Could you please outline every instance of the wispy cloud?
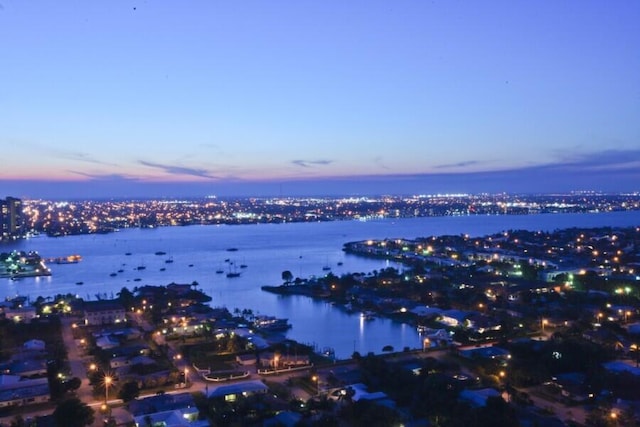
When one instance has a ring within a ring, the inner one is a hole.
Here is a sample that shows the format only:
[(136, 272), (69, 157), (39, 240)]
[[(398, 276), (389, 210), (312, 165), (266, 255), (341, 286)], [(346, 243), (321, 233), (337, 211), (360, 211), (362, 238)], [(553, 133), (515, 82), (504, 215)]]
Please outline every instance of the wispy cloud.
[(68, 170), (68, 172), (88, 178), (93, 180), (106, 181), (139, 181), (139, 178), (131, 176), (121, 174), (117, 174), (111, 173), (112, 174), (96, 173), (91, 173), (73, 170)]
[(382, 157), (378, 156), (379, 157), (375, 157), (373, 160), (376, 165), (382, 169), (388, 170), (392, 169), (385, 165)]
[(601, 170), (612, 169), (625, 169), (633, 167), (635, 168), (640, 160), (640, 149), (621, 150), (613, 149), (594, 152), (575, 154), (560, 153), (562, 157), (559, 162), (546, 165), (547, 167), (578, 168), (585, 168)]
[(195, 177), (211, 179), (220, 179), (220, 178), (211, 174), (208, 170), (200, 168), (195, 168), (177, 165), (173, 165), (161, 164), (142, 160), (138, 160), (138, 164), (152, 168), (161, 170), (168, 174), (175, 175), (191, 176)]
[(81, 151), (60, 149), (60, 148), (50, 146), (39, 143), (29, 142), (25, 142), (24, 145), (30, 146), (40, 151), (44, 151), (47, 155), (51, 157), (77, 161), (87, 163), (108, 166), (118, 166), (117, 164), (101, 160), (85, 152)]
[(292, 160), (291, 163), (298, 166), (306, 168), (317, 166), (328, 165), (334, 163), (332, 160)]
[(434, 166), (434, 169), (456, 168), (471, 166), (480, 164), (480, 162), (473, 160), (469, 160), (471, 161), (463, 161), (455, 163), (449, 164), (438, 165)]

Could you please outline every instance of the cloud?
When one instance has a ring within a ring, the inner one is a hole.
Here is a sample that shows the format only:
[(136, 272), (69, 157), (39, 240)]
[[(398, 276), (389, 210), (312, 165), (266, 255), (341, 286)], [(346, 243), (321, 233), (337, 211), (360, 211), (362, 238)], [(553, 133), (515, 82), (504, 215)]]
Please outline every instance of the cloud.
[(93, 157), (89, 154), (81, 151), (66, 150), (54, 147), (44, 145), (37, 143), (27, 142), (23, 145), (31, 146), (40, 151), (44, 151), (51, 157), (59, 158), (87, 163), (109, 166), (118, 166), (117, 164), (103, 161)]
[(291, 163), (298, 166), (305, 168), (314, 167), (312, 166), (321, 165), (328, 165), (333, 163), (333, 161), (331, 160), (293, 160)]
[(211, 175), (209, 170), (198, 168), (194, 168), (176, 165), (168, 165), (150, 162), (142, 160), (138, 160), (138, 163), (145, 166), (161, 170), (168, 174), (175, 175), (181, 175), (192, 176), (201, 178), (214, 179), (219, 179), (221, 178)]
[(637, 163), (640, 162), (640, 149), (623, 150), (612, 149), (594, 152), (575, 154), (563, 154), (562, 161), (555, 163), (550, 163), (545, 167), (560, 168), (585, 168), (601, 170), (610, 170), (614, 169), (618, 170), (638, 167)]
[(94, 173), (90, 173), (72, 170), (68, 170), (68, 172), (95, 180), (104, 181), (139, 181), (139, 179), (135, 177), (119, 174), (110, 174)]
[(373, 160), (376, 165), (382, 169), (389, 170), (391, 169), (383, 163), (383, 158), (379, 156), (377, 158), (376, 156)]
[(455, 168), (476, 165), (480, 164), (480, 162), (473, 160), (469, 160), (471, 161), (463, 161), (455, 163), (449, 164), (437, 165), (433, 167), (436, 169)]

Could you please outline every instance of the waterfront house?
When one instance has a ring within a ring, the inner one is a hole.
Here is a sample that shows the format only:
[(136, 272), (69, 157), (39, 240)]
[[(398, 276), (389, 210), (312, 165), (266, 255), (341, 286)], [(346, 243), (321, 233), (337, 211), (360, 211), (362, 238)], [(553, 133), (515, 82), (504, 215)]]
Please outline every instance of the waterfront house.
[(309, 356), (305, 355), (278, 354), (270, 352), (264, 352), (259, 355), (260, 366), (280, 369), (299, 366), (306, 366), (310, 364)]
[(472, 313), (459, 310), (452, 309), (443, 311), (438, 319), (439, 322), (449, 327), (453, 327), (464, 326), (467, 318)]
[(3, 314), (6, 319), (18, 323), (24, 322), (25, 323), (29, 323), (37, 317), (36, 307), (29, 305), (15, 304), (11, 302), (2, 302), (0, 305), (0, 313)]
[(464, 326), (471, 330), (482, 334), (489, 331), (497, 331), (501, 329), (501, 325), (499, 321), (493, 317), (478, 313), (473, 313), (466, 317), (465, 321)]

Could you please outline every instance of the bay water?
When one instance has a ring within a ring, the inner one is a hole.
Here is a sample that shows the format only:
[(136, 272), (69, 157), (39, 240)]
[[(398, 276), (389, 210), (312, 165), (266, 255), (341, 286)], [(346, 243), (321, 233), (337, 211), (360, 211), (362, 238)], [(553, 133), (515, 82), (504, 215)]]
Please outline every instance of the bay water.
[[(82, 255), (82, 261), (76, 264), (49, 264), (53, 276), (13, 280), (0, 278), (0, 298), (24, 295), (34, 299), (38, 296), (72, 293), (86, 299), (112, 298), (125, 286), (132, 290), (135, 286), (198, 282), (200, 289), (212, 297), (211, 306), (224, 306), (230, 309), (251, 309), (254, 313), (287, 318), (293, 326), (286, 335), (300, 342), (315, 345), (317, 349), (332, 348), (337, 358), (347, 358), (355, 351), (380, 353), (385, 345), (392, 345), (397, 351), (405, 347), (420, 348), (422, 340), (414, 327), (387, 319), (363, 320), (359, 313), (347, 313), (342, 307), (300, 296), (281, 296), (262, 291), (260, 286), (282, 284), (282, 271), (289, 270), (296, 277), (305, 278), (327, 274), (326, 266), (336, 275), (359, 272), (366, 273), (391, 266), (398, 268), (402, 266), (383, 260), (364, 258), (342, 252), (343, 244), (350, 241), (391, 238), (412, 238), (446, 234), (480, 236), (506, 230), (522, 229), (551, 231), (567, 227), (640, 226), (640, 211), (579, 214), (549, 214), (514, 216), (461, 216), (359, 221), (355, 220), (314, 223), (169, 227), (152, 229), (126, 229), (112, 234), (71, 236), (55, 238), (41, 236), (19, 241), (0, 244), (0, 253), (14, 250), (37, 251), (44, 258), (62, 257), (74, 254)], [(227, 278), (233, 262), (240, 277)]]

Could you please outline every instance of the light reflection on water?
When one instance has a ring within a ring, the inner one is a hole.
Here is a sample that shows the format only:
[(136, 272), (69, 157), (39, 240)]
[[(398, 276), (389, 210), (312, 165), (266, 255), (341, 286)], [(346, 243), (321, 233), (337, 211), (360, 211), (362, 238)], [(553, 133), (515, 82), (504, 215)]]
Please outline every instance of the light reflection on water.
[[(113, 297), (124, 287), (198, 282), (201, 289), (213, 298), (211, 306), (225, 306), (231, 310), (249, 308), (258, 313), (288, 318), (293, 325), (286, 335), (301, 342), (334, 348), (337, 358), (349, 357), (354, 351), (380, 353), (385, 344), (400, 350), (405, 347), (421, 348), (422, 343), (414, 327), (379, 318), (364, 320), (359, 313), (349, 313), (342, 307), (300, 296), (281, 296), (263, 292), (260, 286), (280, 284), (282, 271), (290, 270), (294, 276), (304, 277), (324, 275), (323, 266), (330, 265), (332, 273), (339, 275), (352, 272), (366, 273), (397, 265), (384, 260), (371, 260), (345, 254), (341, 251), (343, 243), (358, 240), (468, 233), (477, 236), (509, 229), (551, 230), (568, 227), (588, 227), (609, 225), (630, 226), (640, 224), (640, 211), (599, 214), (563, 214), (557, 215), (452, 217), (387, 220), (366, 222), (342, 221), (328, 223), (231, 226), (197, 226), (164, 228), (149, 230), (132, 229), (113, 234), (51, 238), (42, 236), (27, 240), (0, 245), (0, 252), (14, 250), (37, 250), (44, 258), (80, 254), (84, 259), (78, 264), (50, 265), (53, 276), (18, 280), (0, 279), (0, 298), (20, 294), (32, 297), (71, 293), (84, 298)], [(237, 279), (214, 272), (222, 268), (227, 272), (229, 265), (225, 258), (248, 266)], [(155, 251), (166, 251), (167, 255), (157, 256)], [(239, 248), (237, 252), (226, 251), (230, 247)], [(145, 265), (145, 270), (136, 270), (139, 265)], [(171, 257), (173, 263), (164, 262)]]

